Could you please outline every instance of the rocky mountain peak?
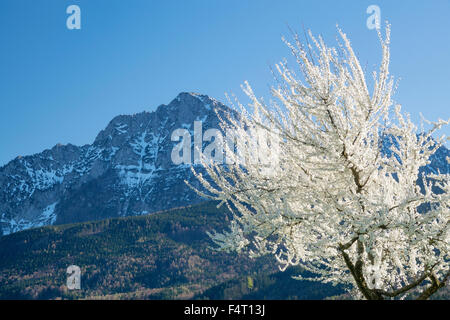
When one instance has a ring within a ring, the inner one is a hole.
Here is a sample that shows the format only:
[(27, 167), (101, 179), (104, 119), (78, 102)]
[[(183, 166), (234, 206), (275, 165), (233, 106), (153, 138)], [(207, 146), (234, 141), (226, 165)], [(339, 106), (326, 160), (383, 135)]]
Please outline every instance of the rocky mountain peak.
[(215, 109), (228, 110), (226, 106), (208, 96), (195, 93), (181, 93), (167, 105), (161, 105), (153, 112), (143, 112), (131, 115), (120, 115), (112, 119), (105, 129), (99, 133), (92, 144), (79, 147), (70, 144), (57, 146), (38, 154), (17, 158), (0, 169), (0, 233), (5, 234), (43, 225), (78, 222), (113, 217), (145, 214), (160, 210), (192, 204), (202, 200), (183, 182), (187, 180), (195, 184), (189, 166), (172, 164), (171, 152), (176, 142), (171, 141), (171, 134), (175, 129), (182, 128), (192, 131), (194, 121), (202, 121), (204, 130), (211, 128), (220, 129)]

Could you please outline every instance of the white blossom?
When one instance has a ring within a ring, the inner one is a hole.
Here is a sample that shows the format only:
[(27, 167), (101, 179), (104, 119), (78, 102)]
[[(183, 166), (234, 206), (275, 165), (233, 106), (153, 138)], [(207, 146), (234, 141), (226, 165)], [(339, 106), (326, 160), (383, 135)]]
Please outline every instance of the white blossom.
[[(413, 289), (419, 290), (416, 297), (426, 298), (443, 286), (449, 275), (449, 208), (449, 174), (419, 174), (419, 169), (429, 163), (429, 158), (444, 142), (446, 138), (434, 139), (434, 133), (449, 122), (441, 120), (434, 123), (429, 131), (420, 133), (407, 114), (392, 100), (394, 81), (389, 72), (390, 50), (390, 26), (383, 37), (378, 30), (382, 53), (381, 65), (369, 85), (359, 61), (345, 33), (338, 29), (341, 39), (338, 48), (328, 47), (321, 37), (315, 37), (309, 32), (309, 41), (305, 46), (296, 35), (293, 43), (285, 41), (299, 65), (300, 77), (284, 62), (276, 65), (280, 78), (279, 84), (271, 89), (275, 100), (268, 104), (256, 97), (248, 82), (242, 87), (252, 102), (247, 107), (236, 102), (241, 117), (222, 120), (223, 126), (235, 130), (242, 145), (251, 145), (254, 138), (248, 129), (255, 128), (277, 136), (277, 163), (268, 170), (264, 170), (261, 160), (241, 162), (242, 157), (251, 157), (252, 153), (238, 155), (226, 165), (204, 162), (210, 181), (195, 173), (205, 188), (202, 194), (226, 204), (234, 211), (230, 232), (212, 234), (212, 238), (222, 249), (240, 250), (248, 246), (252, 255), (272, 253), (283, 269), (291, 265), (298, 265), (317, 275), (312, 280), (345, 285), (358, 297), (369, 299), (403, 298)], [(273, 152), (269, 143), (257, 146)], [(389, 152), (382, 144), (390, 140)]]

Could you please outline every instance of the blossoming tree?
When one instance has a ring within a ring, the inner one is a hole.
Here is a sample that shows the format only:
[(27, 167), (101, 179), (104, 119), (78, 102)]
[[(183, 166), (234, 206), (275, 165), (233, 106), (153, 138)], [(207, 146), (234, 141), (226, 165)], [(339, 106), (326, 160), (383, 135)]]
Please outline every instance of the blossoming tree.
[[(232, 117), (221, 120), (224, 127), (234, 129), (239, 144), (245, 147), (236, 153), (227, 143), (224, 147), (229, 160), (227, 166), (204, 160), (209, 179), (195, 173), (204, 188), (197, 190), (200, 194), (227, 204), (233, 213), (229, 231), (209, 234), (220, 249), (239, 251), (246, 248), (251, 255), (274, 254), (282, 269), (297, 264), (316, 275), (311, 278), (299, 278), (335, 284), (344, 284), (356, 298), (375, 299), (414, 297), (425, 300), (445, 285), (449, 277), (449, 232), (450, 205), (449, 175), (440, 173), (428, 174), (418, 170), (429, 163), (429, 158), (444, 142), (446, 137), (434, 138), (434, 133), (449, 122), (441, 120), (430, 124), (432, 128), (419, 134), (417, 128), (393, 101), (394, 82), (389, 73), (389, 59), (390, 26), (383, 36), (378, 32), (382, 50), (382, 58), (378, 72), (373, 72), (373, 81), (369, 83), (345, 33), (339, 29), (340, 39), (338, 48), (327, 46), (321, 37), (314, 37), (311, 33), (304, 44), (296, 34), (292, 42), (285, 41), (298, 63), (299, 77), (283, 62), (277, 65), (280, 81), (271, 91), (275, 99), (268, 104), (256, 97), (248, 83), (243, 88), (251, 102), (246, 108), (238, 102), (234, 106), (240, 109), (239, 121)], [(260, 154), (276, 154), (277, 158), (269, 167), (254, 154), (255, 139), (265, 133), (278, 139), (264, 139), (256, 144)]]

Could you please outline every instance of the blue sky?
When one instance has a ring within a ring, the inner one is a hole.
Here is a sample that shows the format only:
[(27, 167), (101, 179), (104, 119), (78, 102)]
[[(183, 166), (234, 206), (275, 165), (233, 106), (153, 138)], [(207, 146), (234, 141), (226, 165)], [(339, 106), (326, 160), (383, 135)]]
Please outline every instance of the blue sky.
[[(302, 26), (324, 36), (326, 41), (334, 43), (337, 22), (349, 36), (361, 60), (371, 69), (380, 61), (380, 48), (375, 31), (366, 28), (367, 7), (373, 3), (381, 7), (381, 19), (392, 23), (391, 74), (402, 79), (395, 98), (417, 122), (419, 111), (430, 120), (449, 117), (450, 69), (450, 0), (416, 1), (373, 1), (203, 0), (0, 0), (0, 166), (17, 156), (37, 153), (58, 143), (82, 145), (92, 142), (97, 134), (114, 116), (154, 110), (158, 105), (169, 103), (181, 91), (191, 91), (207, 94), (226, 103), (224, 92), (240, 94), (240, 85), (247, 79), (260, 97), (267, 95), (269, 86), (273, 83), (269, 68), (290, 54), (281, 40), (281, 35), (289, 35), (288, 25), (295, 30), (302, 31)], [(67, 30), (66, 25), (66, 8), (74, 3), (81, 8), (81, 30)]]

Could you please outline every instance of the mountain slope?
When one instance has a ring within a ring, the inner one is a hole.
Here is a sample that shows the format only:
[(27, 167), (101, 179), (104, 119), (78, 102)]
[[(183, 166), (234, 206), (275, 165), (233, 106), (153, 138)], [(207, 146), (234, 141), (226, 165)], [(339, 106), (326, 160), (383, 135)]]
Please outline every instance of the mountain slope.
[[(215, 203), (207, 202), (192, 207), (176, 209), (137, 217), (116, 218), (99, 221), (59, 226), (51, 226), (22, 231), (0, 238), (0, 299), (20, 298), (25, 299), (34, 299), (119, 298), (146, 298), (150, 299), (171, 298), (190, 298), (227, 281), (249, 276), (262, 279), (277, 271), (273, 256), (252, 260), (243, 255), (221, 253), (210, 249), (212, 243), (204, 232), (211, 229), (222, 230), (227, 224), (228, 211), (224, 209), (217, 209)], [(81, 290), (68, 291), (66, 287), (66, 268), (73, 263), (81, 268)], [(309, 284), (308, 291), (301, 294), (321, 290), (321, 297), (325, 297), (331, 287)], [(290, 278), (291, 273), (286, 273), (286, 278)], [(273, 292), (279, 296), (283, 293)]]
[(310, 276), (312, 274), (307, 274), (298, 267), (289, 267), (285, 271), (255, 273), (223, 282), (216, 286), (212, 287), (197, 295), (192, 299), (205, 300), (233, 300), (237, 299), (242, 300), (321, 300), (337, 296), (343, 297), (344, 289), (340, 286), (333, 286), (326, 284), (316, 282), (297, 280), (292, 279), (300, 274)]

